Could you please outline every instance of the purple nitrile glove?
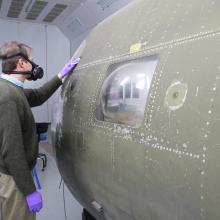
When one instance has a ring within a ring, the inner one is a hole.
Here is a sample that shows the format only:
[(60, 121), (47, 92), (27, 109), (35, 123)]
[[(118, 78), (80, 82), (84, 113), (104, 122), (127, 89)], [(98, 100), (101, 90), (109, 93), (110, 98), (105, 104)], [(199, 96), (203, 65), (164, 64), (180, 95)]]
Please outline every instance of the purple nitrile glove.
[(60, 72), (62, 78), (63, 78), (71, 73), (75, 68), (79, 62), (80, 60), (80, 58), (72, 58), (69, 62), (65, 64), (65, 65)]
[(41, 194), (37, 191), (35, 191), (35, 192), (26, 196), (26, 199), (28, 206), (30, 212), (39, 212), (43, 206), (42, 199), (42, 198)]

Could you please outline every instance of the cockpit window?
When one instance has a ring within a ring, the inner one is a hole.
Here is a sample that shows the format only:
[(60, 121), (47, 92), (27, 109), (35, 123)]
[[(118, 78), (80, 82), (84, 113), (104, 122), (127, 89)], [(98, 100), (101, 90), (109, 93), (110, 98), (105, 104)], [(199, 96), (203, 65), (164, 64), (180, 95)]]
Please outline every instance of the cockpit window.
[(115, 123), (128, 125), (136, 127), (140, 126), (143, 120), (144, 116), (145, 107), (151, 83), (153, 76), (158, 60), (157, 56), (150, 56), (139, 59), (112, 65), (108, 68), (108, 72), (107, 77), (104, 82), (100, 91), (96, 111), (96, 117), (98, 120), (110, 122)]

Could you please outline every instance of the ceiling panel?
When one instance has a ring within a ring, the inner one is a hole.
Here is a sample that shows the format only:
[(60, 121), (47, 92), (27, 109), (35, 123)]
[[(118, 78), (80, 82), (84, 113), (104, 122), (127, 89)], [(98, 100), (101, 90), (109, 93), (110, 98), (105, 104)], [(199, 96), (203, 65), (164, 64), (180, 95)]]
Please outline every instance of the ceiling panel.
[(7, 16), (8, 17), (14, 18), (18, 18), (22, 10), (26, 0), (13, 0), (11, 3)]
[(100, 9), (104, 10), (109, 7), (114, 3), (117, 1), (120, 1), (118, 0), (99, 0), (98, 2), (97, 0), (97, 4), (102, 8)]
[(67, 7), (67, 5), (61, 4), (56, 4), (47, 15), (43, 20), (45, 22), (53, 22)]
[(32, 6), (30, 10), (25, 18), (29, 20), (36, 20), (37, 18), (46, 6), (48, 3), (48, 2), (37, 0), (36, 0)]
[(0, 18), (2, 19), (18, 21), (23, 22), (27, 22), (43, 24), (49, 24), (58, 26), (62, 31), (69, 39), (73, 39), (84, 33), (86, 33), (99, 23), (101, 21), (121, 8), (130, 2), (135, 0), (0, 0)]
[(81, 21), (77, 18), (75, 18), (72, 22), (67, 25), (67, 27), (70, 31), (75, 32), (79, 30), (82, 26), (82, 25)]

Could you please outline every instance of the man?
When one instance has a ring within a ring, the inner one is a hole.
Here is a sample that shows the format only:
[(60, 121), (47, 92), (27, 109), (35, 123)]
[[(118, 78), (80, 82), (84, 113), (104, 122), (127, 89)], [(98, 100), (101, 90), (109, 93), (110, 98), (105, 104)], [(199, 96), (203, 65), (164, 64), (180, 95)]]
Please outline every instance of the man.
[(36, 219), (36, 214), (42, 207), (42, 198), (40, 193), (36, 190), (31, 171), (35, 166), (38, 153), (38, 145), (35, 122), (30, 107), (38, 106), (44, 103), (58, 88), (62, 83), (62, 79), (70, 73), (75, 68), (80, 58), (71, 60), (64, 66), (60, 73), (40, 88), (38, 89), (23, 89), (23, 84), (25, 80), (36, 80), (43, 77), (43, 69), (32, 61), (32, 52), (30, 46), (16, 42), (9, 42), (0, 47), (0, 58), (2, 61), (2, 72), (0, 80), (0, 220), (31, 220)]

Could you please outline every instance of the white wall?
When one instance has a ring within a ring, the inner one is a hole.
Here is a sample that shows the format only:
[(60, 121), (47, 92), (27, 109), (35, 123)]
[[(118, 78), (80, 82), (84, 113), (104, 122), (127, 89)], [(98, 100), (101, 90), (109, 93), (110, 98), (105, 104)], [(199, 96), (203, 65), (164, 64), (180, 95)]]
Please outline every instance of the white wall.
[[(20, 22), (9, 21), (0, 19), (0, 30), (2, 30), (0, 36), (0, 45), (8, 41), (15, 40), (26, 44), (33, 48), (33, 52), (34, 62), (42, 66), (45, 72), (45, 76), (41, 80), (26, 82), (25, 85), (26, 88), (36, 88), (38, 87), (57, 74), (63, 66), (70, 58), (70, 42), (60, 30), (55, 26), (50, 26), (39, 24)], [(51, 122), (51, 105), (53, 97), (40, 107), (33, 108), (34, 115), (36, 122)]]

